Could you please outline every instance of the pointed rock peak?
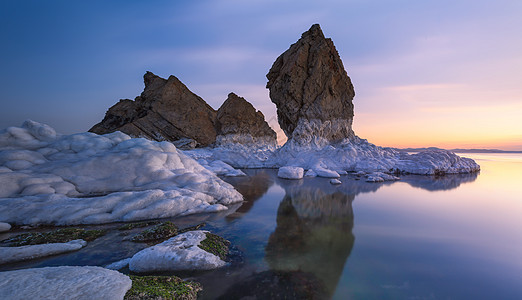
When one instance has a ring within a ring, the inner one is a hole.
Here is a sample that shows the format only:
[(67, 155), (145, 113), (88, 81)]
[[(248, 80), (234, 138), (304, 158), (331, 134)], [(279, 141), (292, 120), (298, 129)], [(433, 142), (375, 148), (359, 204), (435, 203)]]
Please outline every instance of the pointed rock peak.
[(319, 24), (315, 24), (311, 26), (310, 29), (302, 34), (302, 38), (312, 37), (313, 38), (319, 37), (320, 38), (325, 39), (325, 37), (323, 33)]
[(307, 144), (314, 140), (321, 140), (321, 144), (335, 143), (354, 136), (351, 126), (353, 117), (353, 107), (352, 100), (355, 94), (351, 81), (347, 74), (337, 51), (331, 39), (326, 39), (318, 24), (314, 24), (308, 31), (302, 34), (301, 38), (286, 51), (278, 57), (267, 75), (271, 101), (276, 104), (279, 124), (289, 139), (293, 139), (301, 144)]
[(274, 146), (276, 145), (276, 133), (273, 131), (265, 120), (263, 114), (255, 109), (254, 106), (245, 99), (231, 92), (228, 97), (217, 112), (216, 125), (216, 129), (218, 136), (216, 140), (218, 145), (229, 144), (268, 144)]

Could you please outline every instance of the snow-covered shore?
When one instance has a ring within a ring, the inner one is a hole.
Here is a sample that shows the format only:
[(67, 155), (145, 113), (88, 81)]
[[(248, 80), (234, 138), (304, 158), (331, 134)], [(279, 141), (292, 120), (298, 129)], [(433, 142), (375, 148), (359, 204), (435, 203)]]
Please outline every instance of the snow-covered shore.
[(103, 135), (84, 133), (68, 135), (58, 135), (50, 126), (27, 120), (21, 127), (10, 127), (0, 132), (0, 221), (15, 224), (55, 224), (59, 225), (92, 224), (170, 217), (195, 213), (219, 211), (227, 209), (225, 205), (242, 201), (242, 196), (230, 185), (178, 150), (170, 142), (156, 142), (140, 138), (132, 138), (120, 132)]

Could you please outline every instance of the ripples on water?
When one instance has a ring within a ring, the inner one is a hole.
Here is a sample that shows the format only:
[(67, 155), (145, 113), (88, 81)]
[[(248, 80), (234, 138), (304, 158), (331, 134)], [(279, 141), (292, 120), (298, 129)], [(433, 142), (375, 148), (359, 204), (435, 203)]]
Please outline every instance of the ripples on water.
[[(522, 299), (522, 184), (522, 157), (514, 155), (477, 155), (476, 158), (482, 168), (481, 174), (448, 175), (441, 177), (417, 176), (403, 176), (399, 182), (369, 183), (350, 175), (341, 177), (343, 183), (338, 186), (331, 185), (326, 178), (307, 178), (295, 181), (276, 178), (275, 170), (245, 170), (247, 177), (225, 178), (244, 195), (246, 202), (218, 214), (190, 216), (173, 220), (181, 227), (193, 225), (203, 221), (207, 223), (206, 228), (231, 240), (243, 253), (242, 262), (236, 262), (227, 268), (203, 273), (181, 274), (203, 284), (204, 290), (200, 297), (207, 299), (232, 299), (255, 295), (259, 299), (280, 298), (349, 299)], [(145, 246), (125, 241), (118, 231), (114, 230), (78, 252), (33, 262), (4, 266), (2, 270), (19, 268), (66, 264), (77, 265), (103, 265), (129, 256)]]

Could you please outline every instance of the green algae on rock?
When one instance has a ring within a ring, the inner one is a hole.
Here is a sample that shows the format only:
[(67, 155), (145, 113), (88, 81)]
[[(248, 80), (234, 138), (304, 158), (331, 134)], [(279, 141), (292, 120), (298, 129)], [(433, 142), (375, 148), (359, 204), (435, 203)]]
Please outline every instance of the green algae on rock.
[(118, 230), (122, 231), (126, 230), (130, 230), (136, 228), (141, 228), (146, 227), (151, 225), (155, 225), (161, 223), (158, 221), (142, 221), (144, 222), (140, 222), (128, 223), (123, 225), (118, 228)]
[(165, 240), (169, 238), (177, 235), (179, 230), (177, 226), (173, 222), (167, 221), (154, 226), (154, 227), (145, 230), (132, 238), (132, 242), (142, 242), (161, 241)]
[(3, 242), (9, 243), (8, 246), (16, 247), (20, 246), (33, 245), (53, 243), (63, 243), (78, 239), (82, 239), (86, 241), (92, 241), (106, 234), (106, 230), (87, 230), (80, 228), (63, 228), (49, 232), (41, 232), (25, 233), (11, 238)]
[(132, 281), (132, 287), (125, 295), (124, 299), (128, 300), (149, 299), (180, 299), (184, 300), (195, 299), (197, 298), (197, 293), (202, 290), (201, 285), (196, 282), (185, 281), (178, 277), (174, 276), (135, 276), (131, 275), (130, 277)]
[(199, 243), (198, 247), (208, 252), (217, 256), (222, 260), (225, 261), (229, 252), (230, 241), (227, 240), (217, 235), (207, 232), (206, 233), (206, 239), (205, 239)]

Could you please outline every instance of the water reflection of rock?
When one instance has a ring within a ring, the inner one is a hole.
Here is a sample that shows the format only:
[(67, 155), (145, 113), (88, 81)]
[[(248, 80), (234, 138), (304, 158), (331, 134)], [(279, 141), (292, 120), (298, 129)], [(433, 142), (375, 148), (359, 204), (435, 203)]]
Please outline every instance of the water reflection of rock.
[(449, 190), (454, 189), (458, 187), (462, 184), (472, 182), (476, 180), (479, 174), (477, 171), (476, 173), (462, 174), (451, 174), (444, 176), (417, 176), (413, 175), (400, 177), (402, 181), (406, 182), (413, 187), (418, 187), (430, 191)]
[(284, 185), (286, 192), (286, 196), (279, 205), (276, 228), (269, 238), (266, 248), (266, 259), (272, 271), (283, 272), (293, 272), (298, 271), (313, 275), (325, 289), (323, 293), (329, 297), (333, 294), (353, 246), (355, 238), (352, 232), (354, 218), (352, 204), (355, 197), (355, 193), (347, 193), (332, 189), (328, 186), (305, 184), (298, 186), (294, 183)]
[(247, 175), (245, 178), (244, 176), (238, 177), (225, 177), (223, 179), (234, 186), (243, 196), (245, 201), (242, 204), (234, 213), (225, 217), (229, 220), (237, 218), (248, 212), (253, 206), (256, 200), (262, 197), (274, 183), (273, 170), (265, 169), (249, 169), (243, 170)]

